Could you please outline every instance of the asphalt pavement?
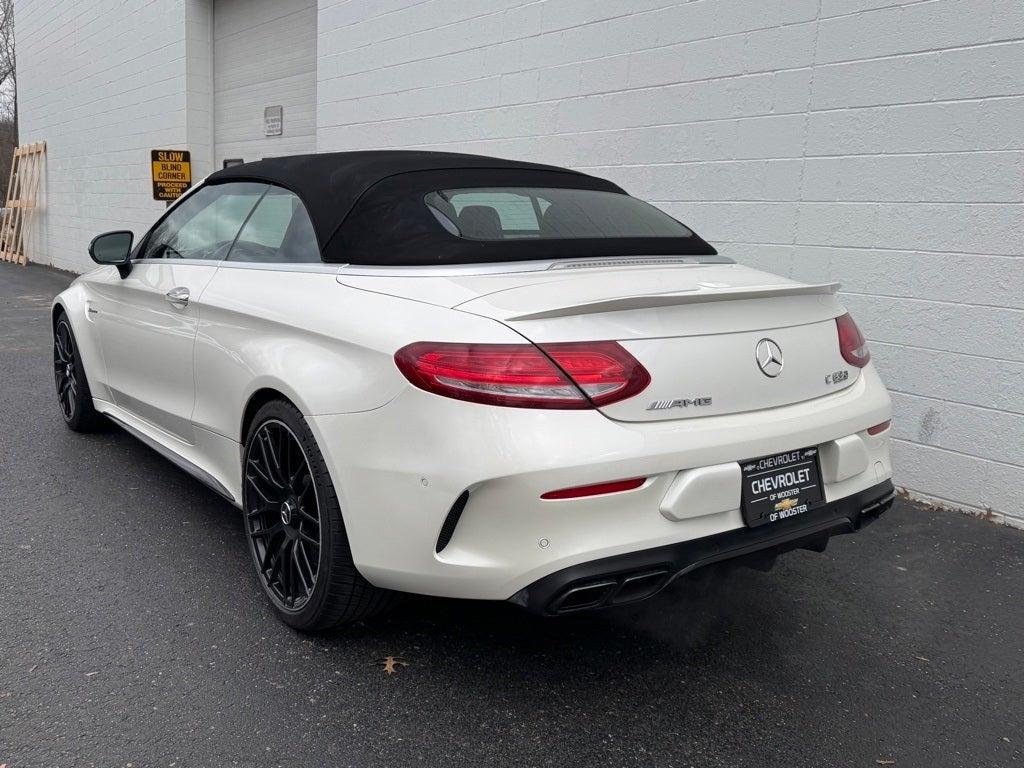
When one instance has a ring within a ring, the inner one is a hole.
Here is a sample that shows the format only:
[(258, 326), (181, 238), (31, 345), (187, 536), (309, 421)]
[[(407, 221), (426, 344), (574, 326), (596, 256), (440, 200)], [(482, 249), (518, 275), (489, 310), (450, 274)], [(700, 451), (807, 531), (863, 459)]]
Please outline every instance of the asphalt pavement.
[[(861, 534), (834, 539), (826, 553), (791, 552), (769, 573), (738, 569), (679, 581), (659, 597), (636, 606), (557, 620), (536, 619), (511, 606), (412, 597), (399, 611), (330, 638), (303, 638), (275, 620), (256, 582), (235, 508), (115, 427), (100, 435), (80, 436), (64, 428), (52, 388), (49, 301), (72, 277), (46, 268), (0, 264), (0, 767), (124, 766), (647, 766), (693, 768), (1024, 766), (1024, 531), (902, 501)], [(400, 657), (391, 675), (384, 669), (387, 656)]]

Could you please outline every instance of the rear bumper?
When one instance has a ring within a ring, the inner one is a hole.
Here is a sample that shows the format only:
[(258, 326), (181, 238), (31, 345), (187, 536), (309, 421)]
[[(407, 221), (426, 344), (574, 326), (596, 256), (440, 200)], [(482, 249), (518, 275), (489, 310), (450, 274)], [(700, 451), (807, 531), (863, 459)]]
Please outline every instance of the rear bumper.
[[(812, 446), (821, 448), (825, 498), (830, 503), (855, 495), (891, 478), (888, 431), (869, 436), (866, 429), (891, 417), (891, 402), (870, 363), (854, 384), (828, 397), (752, 412), (643, 424), (616, 422), (595, 411), (562, 411), (481, 406), (435, 395), (410, 387), (384, 407), (359, 413), (313, 416), (308, 420), (326, 460), (340, 500), (355, 565), (371, 584), (393, 590), (466, 599), (505, 600), (545, 577), (582, 564), (746, 529), (740, 509), (739, 461)], [(549, 500), (541, 497), (552, 490), (637, 477), (648, 478), (643, 486), (629, 491), (579, 499)]]
[(708, 565), (728, 561), (744, 562), (756, 566), (771, 562), (778, 554), (795, 549), (823, 550), (831, 536), (854, 532), (872, 522), (891, 507), (895, 494), (892, 482), (887, 480), (865, 490), (833, 502), (798, 518), (757, 528), (743, 528), (679, 543), (596, 560), (560, 570), (536, 581), (513, 595), (509, 601), (541, 615), (556, 615), (635, 602), (651, 597), (677, 577)]

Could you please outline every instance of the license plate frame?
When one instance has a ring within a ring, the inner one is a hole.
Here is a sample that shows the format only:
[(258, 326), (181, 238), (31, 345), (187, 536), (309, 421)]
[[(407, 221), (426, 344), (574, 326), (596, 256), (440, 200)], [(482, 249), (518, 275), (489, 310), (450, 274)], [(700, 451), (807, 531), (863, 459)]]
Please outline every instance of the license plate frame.
[(741, 510), (745, 522), (750, 527), (774, 524), (799, 516), (823, 504), (824, 498), (821, 476), (819, 451), (815, 445), (811, 447), (758, 457), (740, 462), (742, 477)]

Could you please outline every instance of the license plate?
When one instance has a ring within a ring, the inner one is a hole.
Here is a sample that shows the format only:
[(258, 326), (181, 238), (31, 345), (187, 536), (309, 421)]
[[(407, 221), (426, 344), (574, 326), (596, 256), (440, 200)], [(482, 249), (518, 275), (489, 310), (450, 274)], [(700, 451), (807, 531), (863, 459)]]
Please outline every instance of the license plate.
[(818, 449), (812, 447), (759, 458), (741, 462), (742, 474), (742, 509), (745, 522), (752, 527), (774, 523), (800, 515), (822, 503), (823, 499), (819, 468)]

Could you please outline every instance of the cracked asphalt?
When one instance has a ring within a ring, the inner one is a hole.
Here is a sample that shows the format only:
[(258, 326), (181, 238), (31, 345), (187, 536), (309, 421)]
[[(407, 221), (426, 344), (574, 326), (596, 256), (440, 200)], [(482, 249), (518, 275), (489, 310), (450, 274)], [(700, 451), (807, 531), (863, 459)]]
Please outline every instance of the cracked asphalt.
[[(49, 302), (72, 278), (45, 268), (0, 264), (0, 763), (8, 768), (82, 766), (678, 766), (682, 768), (804, 766), (1024, 766), (1024, 531), (900, 501), (885, 517), (859, 534), (835, 539), (826, 553), (792, 552), (770, 573), (736, 570), (679, 581), (660, 597), (639, 606), (560, 620), (535, 619), (508, 605), (413, 598), (397, 612), (329, 639), (300, 637), (275, 620), (252, 574), (236, 510), (122, 431), (82, 437), (64, 428), (55, 401), (50, 361)], [(390, 676), (383, 669), (387, 655), (404, 659)]]

